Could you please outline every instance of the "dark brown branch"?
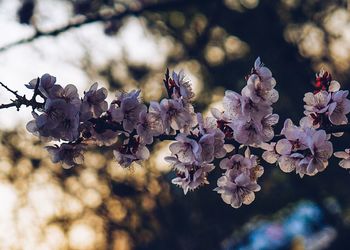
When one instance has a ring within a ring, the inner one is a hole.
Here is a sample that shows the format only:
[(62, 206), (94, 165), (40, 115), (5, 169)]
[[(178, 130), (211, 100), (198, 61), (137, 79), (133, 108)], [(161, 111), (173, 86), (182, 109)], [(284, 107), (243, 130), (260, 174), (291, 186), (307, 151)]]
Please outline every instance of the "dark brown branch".
[(41, 78), (38, 78), (34, 91), (34, 93), (31, 99), (29, 101), (24, 94), (23, 96), (22, 96), (18, 94), (18, 91), (15, 91), (11, 89), (6, 85), (1, 82), (0, 81), (0, 85), (8, 91), (16, 96), (16, 99), (14, 100), (10, 100), (13, 102), (6, 104), (2, 104), (0, 105), (0, 109), (4, 109), (13, 107), (17, 107), (17, 112), (23, 104), (24, 106), (28, 107), (32, 107), (33, 111), (34, 109), (43, 108), (44, 104), (45, 103), (40, 103), (36, 101), (36, 96), (41, 94), (42, 93), (38, 90), (40, 79)]
[(29, 43), (41, 37), (56, 36), (69, 30), (73, 28), (77, 28), (84, 25), (97, 22), (105, 22), (119, 20), (125, 17), (133, 15), (134, 16), (138, 16), (147, 11), (165, 11), (170, 10), (175, 8), (179, 8), (183, 5), (186, 5), (197, 2), (202, 3), (206, 1), (209, 2), (209, 0), (172, 0), (168, 1), (165, 1), (154, 4), (146, 5), (139, 9), (128, 9), (123, 12), (118, 13), (113, 15), (104, 15), (98, 14), (88, 15), (71, 20), (70, 23), (62, 27), (49, 31), (42, 31), (38, 30), (30, 37), (22, 39), (12, 43), (6, 45), (0, 48), (0, 52), (7, 50), (18, 45)]
[(3, 104), (1, 104), (0, 107), (0, 109), (4, 109), (13, 107), (17, 107), (15, 102), (11, 102), (13, 103)]

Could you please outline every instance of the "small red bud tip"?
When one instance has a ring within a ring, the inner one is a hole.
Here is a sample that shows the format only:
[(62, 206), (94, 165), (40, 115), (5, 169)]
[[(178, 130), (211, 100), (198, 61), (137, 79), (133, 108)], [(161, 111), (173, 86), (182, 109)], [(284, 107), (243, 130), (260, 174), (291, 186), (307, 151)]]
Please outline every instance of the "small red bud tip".
[(314, 84), (315, 87), (317, 91), (323, 90), (327, 90), (332, 80), (332, 78), (331, 74), (326, 71), (322, 74), (317, 74), (316, 76), (316, 80)]

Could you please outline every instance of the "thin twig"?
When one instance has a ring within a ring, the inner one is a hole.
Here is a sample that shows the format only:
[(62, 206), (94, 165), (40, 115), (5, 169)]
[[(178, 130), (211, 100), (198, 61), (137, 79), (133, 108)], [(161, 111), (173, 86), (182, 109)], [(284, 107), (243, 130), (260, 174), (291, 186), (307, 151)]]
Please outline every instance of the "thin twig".
[(0, 85), (6, 89), (8, 91), (16, 96), (16, 99), (14, 100), (10, 100), (13, 102), (6, 104), (2, 104), (0, 105), (0, 109), (4, 109), (14, 107), (18, 108), (17, 109), (18, 112), (20, 108), (23, 105), (27, 107), (31, 106), (33, 110), (38, 108), (42, 108), (44, 105), (44, 103), (41, 103), (36, 101), (36, 97), (39, 93), (40, 91), (38, 90), (40, 78), (38, 78), (38, 79), (33, 96), (32, 97), (29, 101), (24, 94), (23, 96), (22, 96), (18, 94), (18, 91), (15, 91), (11, 89), (6, 85), (1, 82), (0, 81)]
[(2, 104), (0, 105), (0, 109), (11, 108), (12, 107), (16, 107), (16, 103), (14, 102), (7, 104)]
[(8, 91), (16, 96), (16, 98), (20, 98), (22, 96), (18, 95), (18, 91), (15, 91), (11, 89), (6, 85), (1, 82), (0, 81), (0, 85)]

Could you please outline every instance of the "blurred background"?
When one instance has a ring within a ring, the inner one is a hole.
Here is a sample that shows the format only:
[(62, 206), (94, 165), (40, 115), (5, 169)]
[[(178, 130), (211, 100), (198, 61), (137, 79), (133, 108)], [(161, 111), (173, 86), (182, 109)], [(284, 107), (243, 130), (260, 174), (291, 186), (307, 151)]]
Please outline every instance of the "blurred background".
[[(56, 76), (60, 84), (76, 84), (81, 93), (96, 81), (110, 90), (110, 100), (115, 90), (141, 88), (144, 101), (157, 100), (166, 94), (162, 86), (163, 74), (167, 67), (171, 70), (184, 69), (193, 84), (196, 95), (196, 111), (207, 112), (210, 107), (218, 106), (226, 89), (240, 91), (256, 57), (260, 56), (276, 77), (280, 99), (274, 108), (280, 116), (281, 124), (288, 117), (297, 123), (303, 115), (303, 94), (311, 90), (315, 73), (322, 69), (329, 70), (345, 90), (350, 88), (350, 15), (347, 0), (161, 0), (0, 0), (0, 81), (22, 93), (31, 94), (23, 85), (46, 72)], [(127, 250), (166, 249), (173, 250), (253, 249), (348, 249), (350, 230), (350, 174), (339, 167), (337, 160), (332, 160), (325, 172), (313, 177), (301, 178), (293, 173), (285, 175), (278, 167), (264, 163), (265, 172), (259, 183), (262, 187), (252, 205), (234, 209), (222, 201), (220, 196), (212, 191), (220, 174), (219, 169), (208, 178), (211, 184), (184, 196), (182, 191), (170, 183), (173, 175), (163, 158), (168, 152), (168, 141), (154, 145), (152, 157), (141, 166), (124, 169), (117, 165), (108, 149), (89, 150), (83, 166), (67, 170), (58, 165), (52, 164), (42, 144), (25, 130), (25, 125), (31, 118), (30, 109), (22, 109), (19, 113), (14, 110), (0, 110), (0, 250), (93, 249)], [(334, 149), (349, 147), (349, 135), (334, 140)], [(7, 103), (11, 96), (6, 91), (0, 90), (0, 103)]]

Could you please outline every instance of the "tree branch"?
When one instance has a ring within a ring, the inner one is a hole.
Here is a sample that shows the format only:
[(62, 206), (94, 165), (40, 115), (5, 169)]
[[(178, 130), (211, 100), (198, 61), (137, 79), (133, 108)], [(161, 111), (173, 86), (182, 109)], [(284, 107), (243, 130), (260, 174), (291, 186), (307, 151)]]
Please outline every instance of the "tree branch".
[(166, 11), (175, 8), (180, 8), (181, 6), (190, 4), (198, 2), (202, 3), (210, 0), (169, 0), (171, 1), (160, 2), (153, 4), (147, 5), (141, 8), (137, 9), (127, 9), (123, 12), (117, 13), (113, 15), (107, 14), (104, 15), (100, 14), (95, 14), (87, 15), (83, 17), (77, 17), (73, 19), (66, 25), (62, 27), (49, 31), (42, 31), (38, 30), (31, 36), (8, 44), (0, 48), (0, 53), (18, 45), (30, 43), (40, 37), (56, 36), (69, 30), (73, 28), (77, 28), (84, 25), (97, 22), (103, 22), (119, 20), (127, 16), (138, 16), (147, 11)]
[(18, 112), (20, 108), (23, 105), (27, 107), (31, 106), (33, 110), (39, 108), (43, 108), (44, 104), (36, 101), (36, 97), (37, 95), (41, 95), (41, 92), (38, 90), (39, 86), (40, 78), (38, 78), (37, 81), (32, 98), (29, 101), (24, 94), (23, 96), (22, 96), (18, 94), (18, 91), (15, 91), (11, 89), (6, 85), (1, 82), (0, 81), (0, 85), (8, 91), (16, 96), (16, 99), (14, 100), (11, 99), (12, 102), (7, 104), (2, 104), (0, 105), (0, 109), (4, 109), (14, 107), (18, 108), (17, 109)]
[(8, 91), (16, 96), (16, 98), (22, 97), (18, 94), (18, 91), (15, 91), (11, 89), (6, 85), (1, 82), (0, 81), (0, 85)]

